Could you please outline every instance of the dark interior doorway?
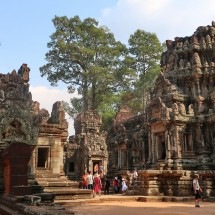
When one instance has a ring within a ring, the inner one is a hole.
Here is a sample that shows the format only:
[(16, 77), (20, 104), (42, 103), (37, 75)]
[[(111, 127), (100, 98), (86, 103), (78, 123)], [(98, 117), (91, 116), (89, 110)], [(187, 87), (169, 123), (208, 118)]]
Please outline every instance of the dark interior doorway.
[(165, 142), (160, 143), (162, 144), (162, 159), (165, 159), (166, 157), (166, 149)]
[(100, 169), (101, 165), (100, 166), (100, 161), (93, 161), (93, 174), (98, 173), (100, 173)]
[(37, 167), (40, 168), (48, 168), (48, 164), (49, 152), (49, 147), (40, 147), (42, 148), (38, 148), (37, 164)]

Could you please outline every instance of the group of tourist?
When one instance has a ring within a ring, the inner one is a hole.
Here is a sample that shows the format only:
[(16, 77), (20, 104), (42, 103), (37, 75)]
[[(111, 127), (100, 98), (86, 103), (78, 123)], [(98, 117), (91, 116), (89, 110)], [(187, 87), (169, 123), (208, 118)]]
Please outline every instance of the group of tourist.
[[(102, 185), (102, 181), (100, 175), (96, 172), (93, 176), (90, 171), (85, 173), (82, 176), (82, 183), (83, 189), (88, 189), (92, 190), (93, 194), (93, 196), (98, 195), (96, 194), (101, 195)], [(114, 193), (117, 194), (121, 191), (123, 195), (126, 195), (128, 191), (128, 186), (126, 182), (127, 182), (125, 178), (122, 178), (119, 174), (119, 176), (113, 178), (113, 185)], [(202, 190), (199, 184), (199, 175), (195, 173), (195, 176), (192, 182), (192, 188), (194, 192), (195, 198), (195, 207), (200, 207), (199, 202), (200, 204)], [(106, 176), (104, 179), (104, 193), (105, 195), (109, 195), (110, 191), (110, 185), (111, 185), (110, 181)], [(137, 179), (138, 175), (137, 170), (134, 170), (133, 174), (131, 176), (132, 186), (134, 190), (137, 185)]]
[[(101, 195), (102, 183), (100, 176), (97, 171), (93, 176), (92, 173), (90, 171), (89, 172), (85, 172), (82, 176), (82, 188), (84, 189), (88, 189), (93, 191), (93, 194), (94, 196), (98, 194), (99, 195)], [(106, 186), (108, 186), (107, 184)], [(109, 194), (109, 191), (108, 192)]]
[(113, 181), (113, 185), (114, 191), (115, 194), (120, 193), (120, 189), (121, 190), (123, 195), (127, 194), (128, 188), (128, 187), (126, 183), (126, 179), (119, 177), (115, 177)]
[[(85, 173), (82, 176), (82, 188), (84, 189), (88, 189), (92, 190), (94, 196), (98, 194), (98, 195), (102, 195), (101, 194), (102, 187), (104, 190), (104, 195), (109, 195), (110, 191), (111, 181), (106, 176), (103, 181), (97, 171), (93, 176), (90, 171)], [(114, 193), (116, 194), (121, 193), (124, 195), (126, 195), (128, 191), (128, 187), (127, 180), (119, 175), (116, 177), (114, 177), (113, 181), (113, 185)], [(132, 175), (132, 184), (134, 190), (136, 186), (137, 175), (138, 177), (137, 170), (134, 170), (133, 174)]]
[(82, 176), (82, 188), (85, 189), (93, 189), (93, 187), (94, 181), (93, 181), (94, 179), (93, 174), (92, 176), (91, 171), (87, 172), (85, 172)]
[[(118, 176), (114, 178), (113, 183), (114, 193), (116, 194), (121, 192), (119, 191), (121, 191), (123, 195), (127, 194), (128, 190), (127, 180), (126, 179), (121, 177), (122, 176)], [(132, 186), (133, 190), (136, 188), (137, 184), (137, 180), (138, 174), (136, 168), (133, 173), (132, 175), (131, 173), (130, 185)]]

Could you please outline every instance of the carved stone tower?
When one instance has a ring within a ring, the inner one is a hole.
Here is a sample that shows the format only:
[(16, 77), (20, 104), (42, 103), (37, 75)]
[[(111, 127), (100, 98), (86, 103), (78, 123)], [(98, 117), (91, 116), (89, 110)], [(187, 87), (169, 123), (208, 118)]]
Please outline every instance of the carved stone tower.
[(93, 110), (88, 110), (88, 111), (80, 114), (75, 118), (74, 125), (76, 134), (70, 137), (70, 140), (67, 149), (67, 165), (66, 169), (67, 175), (71, 178), (80, 177), (84, 172), (89, 171), (93, 173), (98, 172), (102, 175), (104, 175), (107, 173), (107, 169), (108, 155), (106, 143), (106, 135), (100, 132), (101, 123), (101, 119), (99, 115)]
[(32, 152), (36, 145), (37, 137), (39, 130), (39, 116), (34, 113), (32, 109), (32, 105), (33, 103), (31, 94), (29, 91), (29, 69), (26, 64), (23, 64), (17, 74), (15, 70), (7, 74), (0, 74), (0, 122), (0, 155), (1, 159), (0, 172), (0, 184), (1, 188), (6, 194), (15, 195), (27, 194), (31, 191), (28, 186), (28, 165)]

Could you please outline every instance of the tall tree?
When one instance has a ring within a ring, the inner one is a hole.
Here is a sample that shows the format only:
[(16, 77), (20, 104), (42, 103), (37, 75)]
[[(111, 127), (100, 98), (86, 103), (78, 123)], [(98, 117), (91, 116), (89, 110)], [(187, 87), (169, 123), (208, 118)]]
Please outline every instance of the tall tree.
[(148, 92), (150, 88), (153, 84), (156, 77), (160, 70), (160, 66), (159, 65), (162, 48), (161, 44), (157, 38), (156, 34), (144, 31), (145, 30), (138, 30), (133, 33), (130, 37), (128, 42), (129, 44), (129, 52), (130, 56), (131, 68), (135, 70), (136, 74), (136, 79), (133, 83), (133, 87), (131, 88), (130, 92), (125, 93), (123, 99), (127, 101), (132, 101), (130, 104), (135, 114), (144, 112), (144, 110), (148, 96)]
[[(48, 44), (49, 51), (46, 54), (46, 60), (48, 63), (40, 68), (41, 76), (47, 76), (47, 78), (52, 85), (56, 85), (60, 81), (65, 83), (72, 94), (76, 89), (81, 96), (82, 97), (73, 99), (72, 103), (77, 112), (81, 111), (85, 111), (90, 108), (94, 109), (98, 108), (103, 99), (102, 95), (106, 95), (119, 90), (129, 82), (130, 74), (123, 62), (127, 52), (126, 46), (115, 40), (114, 36), (106, 26), (98, 26), (98, 22), (94, 19), (88, 18), (81, 21), (78, 16), (71, 18), (56, 16), (53, 21), (56, 31), (51, 36), (51, 40)], [(74, 114), (74, 109), (70, 112)]]

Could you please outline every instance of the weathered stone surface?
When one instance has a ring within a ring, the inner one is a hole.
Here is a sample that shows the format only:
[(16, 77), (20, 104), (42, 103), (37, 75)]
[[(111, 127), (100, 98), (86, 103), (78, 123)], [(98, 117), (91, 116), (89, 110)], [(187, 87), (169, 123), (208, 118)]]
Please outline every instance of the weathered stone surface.
[(41, 202), (41, 197), (33, 195), (25, 195), (24, 198), (25, 201), (32, 205), (39, 205)]
[[(70, 137), (69, 142), (67, 146), (67, 162), (66, 173), (69, 178), (75, 179), (79, 179), (85, 171), (91, 171), (91, 173), (95, 173), (95, 166), (98, 165), (98, 170), (101, 176), (105, 175), (107, 173), (108, 155), (108, 151), (106, 143), (106, 134), (100, 132), (101, 122), (101, 117), (95, 112), (97, 111), (89, 110), (87, 112), (79, 114), (74, 122), (75, 130), (76, 134)], [(70, 163), (73, 163), (73, 169), (70, 169)]]
[[(23, 64), (18, 71), (18, 74), (14, 69), (11, 73), (5, 74), (0, 74), (0, 129), (0, 156), (1, 160), (0, 165), (0, 177), (1, 191), (11, 195), (17, 195), (32, 194), (30, 193), (43, 189), (31, 189), (31, 186), (37, 185), (35, 176), (43, 177), (44, 170), (46, 172), (45, 176), (49, 178), (64, 175), (64, 168), (63, 164), (64, 154), (64, 146), (67, 142), (68, 132), (67, 133), (68, 124), (65, 118), (65, 114), (60, 102), (56, 102), (53, 106), (51, 117), (46, 109), (40, 109), (40, 105), (37, 101), (33, 101), (31, 94), (29, 91), (29, 74), (30, 70), (26, 64)], [(3, 172), (5, 173), (3, 178)]]
[[(190, 195), (188, 185), (190, 184), (193, 173), (197, 170), (202, 177), (205, 188), (204, 195), (210, 196), (215, 194), (215, 185), (210, 183), (214, 175), (210, 173), (215, 167), (215, 159), (214, 154), (215, 146), (214, 142), (215, 136), (214, 123), (215, 125), (215, 91), (214, 87), (215, 67), (215, 30), (213, 21), (212, 26), (201, 26), (195, 31), (193, 35), (186, 37), (176, 37), (174, 41), (166, 40), (167, 50), (162, 54), (161, 63), (161, 71), (157, 79), (144, 115), (128, 118), (122, 121), (114, 120), (113, 126), (108, 134), (107, 142), (109, 151), (110, 168), (109, 173), (116, 174), (122, 173), (123, 170), (132, 170), (137, 167), (139, 170), (150, 169), (159, 170), (160, 173), (144, 171), (139, 175), (142, 186), (141, 194), (150, 195), (162, 193), (166, 195)], [(121, 109), (116, 116), (120, 115)], [(157, 183), (157, 188), (153, 185)]]

